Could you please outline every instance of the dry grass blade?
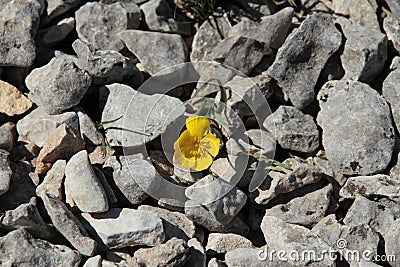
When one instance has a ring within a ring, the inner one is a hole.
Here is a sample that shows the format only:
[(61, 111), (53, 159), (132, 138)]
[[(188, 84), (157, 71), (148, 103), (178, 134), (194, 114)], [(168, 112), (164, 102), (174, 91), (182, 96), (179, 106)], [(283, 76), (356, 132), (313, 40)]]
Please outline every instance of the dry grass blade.
[(215, 6), (217, 0), (175, 0), (175, 5), (179, 8), (191, 18), (197, 22), (198, 23), (200, 23), (207, 19), (211, 15), (214, 10)]

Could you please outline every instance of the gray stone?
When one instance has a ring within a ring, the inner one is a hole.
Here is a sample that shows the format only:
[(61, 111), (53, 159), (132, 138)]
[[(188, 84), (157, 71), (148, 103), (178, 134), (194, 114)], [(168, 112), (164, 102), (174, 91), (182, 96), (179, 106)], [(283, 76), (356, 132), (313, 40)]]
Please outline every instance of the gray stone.
[(185, 240), (187, 241), (195, 236), (196, 228), (194, 223), (187, 218), (185, 214), (178, 212), (169, 211), (169, 210), (161, 208), (144, 205), (138, 207), (138, 211), (149, 211), (154, 213), (158, 215), (162, 220), (165, 233), (165, 240), (168, 240), (174, 237)]
[(210, 171), (231, 184), (235, 184), (239, 187), (243, 187), (248, 186), (250, 182), (260, 179), (264, 180), (267, 171), (261, 171), (261, 177), (255, 171), (255, 159), (251, 159), (248, 155), (249, 151), (255, 151), (263, 153), (262, 156), (269, 157), (273, 157), (272, 153), (268, 153), (271, 151), (263, 151), (258, 147), (251, 145), (245, 141), (247, 135), (243, 135), (242, 137), (229, 138), (225, 145), (228, 152), (229, 152), (228, 157), (224, 158), (222, 157), (215, 160), (210, 167)]
[[(257, 248), (237, 248), (227, 252), (225, 256), (225, 261), (226, 265), (221, 265), (224, 266), (232, 267), (241, 266), (258, 267), (271, 266), (275, 266), (274, 262), (269, 262), (267, 263), (263, 261), (259, 260), (259, 256), (260, 252), (263, 249)], [(280, 266), (286, 266), (279, 262)]]
[(185, 213), (188, 218), (197, 224), (201, 225), (211, 231), (219, 232), (224, 233), (235, 233), (245, 235), (249, 232), (248, 226), (238, 217), (234, 217), (231, 222), (225, 225), (221, 224), (215, 217), (212, 213), (208, 211), (205, 207), (194, 201), (190, 200), (185, 202)]
[[(250, 182), (253, 177), (254, 173), (251, 169), (250, 162), (247, 162), (247, 156), (243, 155), (233, 156), (233, 155), (228, 158), (219, 158), (213, 161), (212, 165), (210, 167), (210, 171), (215, 175), (231, 183), (235, 183), (237, 182), (236, 186), (241, 187), (241, 188), (249, 185)], [(242, 168), (246, 168), (245, 169), (244, 173)]]
[(340, 33), (335, 27), (330, 15), (322, 13), (316, 13), (306, 18), (297, 30), (290, 34), (283, 45), (278, 51), (276, 58), (273, 64), (267, 71), (268, 75), (277, 80), (278, 84), (296, 108), (302, 109), (309, 105), (314, 99), (315, 95), (314, 90), (319, 76), (330, 56), (336, 52), (340, 47), (342, 38)]
[(389, 176), (381, 174), (377, 174), (370, 176), (363, 176), (351, 177), (347, 180), (345, 184), (341, 189), (339, 193), (341, 197), (346, 198), (352, 199), (360, 195), (365, 197), (378, 196), (382, 196), (394, 199), (400, 198), (400, 181)]
[[(399, 256), (400, 258), (400, 249), (398, 243), (399, 245), (400, 233), (400, 219), (397, 219), (397, 220), (393, 222), (389, 228), (388, 227), (384, 237), (385, 241), (385, 249), (386, 255), (394, 255), (397, 260)], [(395, 264), (394, 261), (393, 264)]]
[(391, 235), (390, 231), (388, 231), (398, 217), (395, 211), (386, 205), (375, 202), (368, 199), (362, 196), (356, 196), (354, 202), (346, 214), (346, 216), (343, 220), (343, 223), (348, 226), (363, 224), (369, 225), (374, 231), (379, 233), (383, 236), (384, 240), (388, 239)]
[[(227, 265), (223, 262), (215, 258), (212, 258), (208, 263), (207, 267), (226, 267)], [(247, 252), (246, 254), (248, 254)]]
[(49, 21), (58, 16), (65, 13), (75, 7), (82, 3), (82, 0), (46, 0), (47, 4), (47, 17), (48, 15), (47, 21)]
[(400, 21), (399, 19), (392, 16), (389, 16), (384, 19), (383, 23), (383, 27), (386, 33), (388, 40), (392, 42), (393, 45), (397, 52), (400, 52)]
[(251, 241), (244, 237), (236, 234), (231, 234), (211, 233), (208, 237), (206, 248), (206, 251), (208, 255), (219, 254), (224, 254), (228, 252), (229, 251), (239, 248), (253, 248), (254, 246)]
[(12, 1), (13, 0), (0, 0), (0, 10), (5, 7), (8, 3)]
[(53, 131), (46, 141), (36, 160), (36, 167), (35, 172), (39, 174), (43, 174), (51, 168), (51, 164), (60, 159), (68, 159), (74, 155), (77, 152), (84, 149), (85, 145), (83, 140), (76, 129), (67, 125), (68, 124), (62, 124)]
[(287, 223), (273, 216), (264, 216), (261, 227), (266, 242), (268, 246), (268, 251), (274, 250), (277, 251), (281, 250), (286, 251), (293, 251), (291, 250), (301, 251), (310, 250), (316, 253), (313, 255), (305, 255), (306, 258), (300, 257), (298, 261), (294, 261), (290, 258), (288, 258), (288, 263), (293, 264), (290, 266), (303, 266), (306, 264), (312, 266), (334, 266), (333, 260), (326, 256), (325, 252), (333, 249), (328, 245), (319, 237), (308, 229), (302, 226)]
[(98, 131), (95, 124), (92, 120), (87, 114), (82, 111), (78, 111), (77, 113), (79, 121), (79, 128), (81, 136), (84, 141), (86, 145), (91, 145), (96, 146), (101, 145), (102, 141), (102, 139), (101, 135)]
[(33, 172), (31, 172), (30, 171), (29, 176), (31, 179), (34, 185), (37, 186), (39, 185), (40, 179), (38, 174)]
[(12, 163), (10, 165), (12, 172), (9, 188), (7, 192), (0, 196), (1, 210), (10, 210), (14, 209), (23, 204), (30, 202), (31, 198), (35, 196), (35, 192), (36, 186), (33, 182), (30, 176), (30, 172), (32, 171), (32, 166), (26, 162), (22, 162)]
[(50, 240), (54, 237), (55, 233), (50, 226), (47, 225), (41, 216), (34, 202), (36, 201), (33, 197), (30, 202), (22, 204), (15, 209), (6, 211), (0, 218), (0, 227), (9, 231), (21, 228), (27, 231), (32, 235), (37, 238)]
[(130, 79), (136, 84), (140, 84), (143, 80), (143, 76), (134, 63), (128, 58), (116, 51), (108, 50), (95, 50), (93, 46), (78, 39), (72, 45), (74, 50), (78, 57), (78, 58), (75, 62), (79, 68), (88, 72), (92, 76), (94, 84), (101, 85), (124, 81), (124, 79)]
[(242, 191), (235, 186), (233, 186), (221, 178), (216, 178), (212, 175), (208, 175), (194, 184), (186, 188), (185, 195), (190, 199), (198, 203), (201, 203), (208, 211), (214, 215), (215, 219), (225, 226), (232, 221), (247, 202), (247, 196)]
[(140, 266), (164, 266), (179, 267), (184, 265), (187, 260), (189, 256), (189, 252), (188, 247), (186, 241), (174, 237), (168, 241), (164, 244), (159, 245), (152, 248), (142, 248), (138, 250), (134, 253), (134, 257), (139, 265)]
[(256, 77), (251, 77), (252, 81), (257, 85), (259, 89), (262, 93), (265, 99), (268, 99), (274, 94), (278, 87), (273, 79), (269, 76), (268, 76), (266, 72), (261, 72), (261, 73), (255, 76)]
[[(259, 75), (252, 79), (238, 75), (233, 77), (233, 79), (223, 84), (227, 92), (227, 101), (226, 105), (238, 114), (241, 118), (255, 114), (258, 108), (262, 108), (267, 104), (266, 99), (272, 95), (272, 88), (270, 84), (268, 84), (267, 77), (264, 76), (265, 80), (262, 81), (262, 75)], [(220, 100), (221, 93), (219, 87), (217, 97)], [(258, 82), (259, 84), (255, 83)]]
[(331, 201), (332, 189), (333, 189), (331, 184), (328, 184), (328, 186), (305, 195), (305, 196), (295, 198), (284, 204), (280, 204), (266, 210), (265, 215), (270, 216), (274, 216), (279, 218), (286, 222), (301, 225), (307, 227), (311, 227), (320, 221), (328, 212), (330, 207)]
[[(101, 267), (118, 267), (119, 265), (117, 263), (107, 260), (103, 260), (101, 263)], [(134, 264), (133, 266), (135, 266)]]
[(83, 266), (84, 267), (102, 267), (102, 259), (101, 255), (99, 255), (92, 257), (88, 258)]
[(38, 108), (17, 122), (17, 131), (19, 135), (20, 141), (22, 138), (22, 141), (28, 140), (32, 142), (39, 147), (43, 147), (47, 139), (55, 129), (64, 123), (78, 130), (78, 118), (75, 112), (66, 112), (59, 115), (50, 115), (41, 108)]
[(52, 59), (48, 64), (42, 67), (34, 69), (26, 78), (25, 82), (30, 91), (29, 98), (39, 106), (44, 108), (48, 114), (59, 114), (63, 111), (77, 105), (86, 93), (91, 83), (92, 79), (88, 73), (78, 68), (75, 64), (72, 56), (66, 56), (62, 55)]
[(0, 66), (5, 66), (28, 67), (32, 65), (36, 56), (35, 45), (34, 38), (39, 25), (41, 4), (35, 0), (13, 0), (2, 8), (0, 11), (0, 28), (2, 29), (0, 35)]
[(352, 252), (357, 250), (360, 254), (361, 259), (364, 251), (370, 251), (364, 254), (364, 259), (368, 256), (370, 260), (378, 254), (377, 250), (379, 241), (379, 235), (367, 224), (359, 224), (348, 226), (342, 225), (337, 222), (334, 214), (332, 214), (323, 219), (310, 231), (324, 240), (332, 248), (338, 251), (344, 259), (350, 262), (357, 262), (357, 260)]
[(137, 155), (120, 156), (118, 159), (114, 156), (108, 158), (103, 167), (104, 172), (109, 179), (114, 181), (116, 185), (126, 199), (132, 204), (139, 204), (145, 200), (148, 196), (145, 191), (149, 192), (153, 192), (158, 189), (158, 183), (157, 181), (160, 177), (152, 164), (143, 158), (143, 154), (135, 154)]
[(275, 136), (275, 138), (282, 148), (305, 153), (313, 153), (319, 148), (319, 132), (312, 116), (303, 113), (295, 107), (287, 106), (280, 106), (274, 113), (267, 117), (263, 124), (263, 126)]
[[(372, 230), (369, 226), (365, 225), (359, 225), (357, 226), (353, 226), (349, 227), (347, 231), (345, 231), (341, 238), (348, 241), (349, 245), (348, 246), (348, 250), (351, 251), (358, 249), (361, 251), (371, 251), (371, 254), (366, 256), (369, 257), (369, 261), (375, 258), (378, 253), (377, 249), (379, 242), (379, 235)], [(347, 259), (350, 262), (356, 261), (358, 260), (353, 260), (349, 255)], [(343, 256), (346, 258), (346, 251)], [(392, 245), (389, 242), (388, 246)]]
[(92, 45), (97, 49), (106, 50), (111, 50), (120, 51), (125, 45), (118, 39), (117, 34), (128, 29), (138, 29), (140, 22), (140, 10), (138, 6), (134, 4), (119, 3), (119, 2), (108, 5), (106, 4), (95, 2), (84, 4), (75, 14), (76, 24), (76, 30), (80, 39)]
[(317, 121), (323, 130), (322, 137), (322, 141), (327, 157), (331, 163), (333, 168), (340, 171), (344, 174), (353, 175), (367, 175), (381, 172), (385, 170), (391, 159), (395, 142), (395, 138), (389, 106), (383, 97), (376, 91), (365, 84), (355, 81), (330, 81), (325, 84), (318, 94), (318, 98), (321, 110), (318, 114)]
[(338, 248), (337, 247), (337, 243), (336, 243), (340, 237), (342, 233), (346, 227), (338, 222), (335, 214), (330, 214), (324, 218), (319, 221), (311, 230), (312, 233), (318, 236), (322, 239), (333, 248), (336, 249), (340, 249)]
[(17, 138), (17, 134), (16, 127), (15, 123), (9, 121), (0, 126), (0, 149), (5, 150), (9, 152), (13, 151), (16, 144)]
[(380, 26), (378, 22), (377, 16), (377, 12), (371, 4), (372, 1), (368, 0), (357, 0), (353, 1), (339, 0), (332, 0), (332, 6), (333, 10), (338, 14), (349, 17), (352, 21), (361, 25), (369, 29), (380, 31)]
[(395, 56), (397, 57), (394, 57), (392, 61), (390, 66), (390, 70), (395, 70), (399, 68), (400, 66), (400, 58), (399, 56)]
[(109, 143), (113, 146), (119, 146), (130, 147), (139, 146), (158, 137), (160, 134), (164, 133), (168, 125), (174, 121), (184, 113), (185, 107), (179, 99), (165, 95), (156, 94), (152, 95), (147, 95), (137, 91), (128, 86), (120, 84), (112, 84), (100, 88), (100, 97), (105, 100), (102, 116), (102, 121), (109, 121), (124, 117), (114, 122), (106, 125), (108, 129), (106, 133)]
[(318, 151), (315, 157), (311, 157), (307, 158), (307, 162), (312, 165), (320, 169), (325, 174), (328, 179), (329, 180), (333, 178), (340, 186), (343, 186), (347, 179), (347, 177), (343, 175), (338, 171), (333, 169), (330, 162), (329, 161), (326, 156), (325, 151), (321, 150), (319, 151)]
[(262, 43), (254, 39), (248, 38), (241, 36), (235, 35), (226, 38), (219, 42), (217, 46), (213, 50), (210, 56), (212, 60), (219, 62), (219, 63), (227, 65), (247, 75), (251, 72), (253, 68), (259, 64), (264, 56), (273, 52), (269, 47), (265, 47)]
[(37, 45), (46, 47), (55, 45), (63, 40), (74, 30), (75, 26), (75, 20), (73, 17), (69, 17), (64, 19), (60, 21), (55, 25), (51, 26), (50, 27), (38, 30), (37, 34), (36, 35), (36, 43)]
[(191, 34), (191, 24), (184, 20), (184, 17), (180, 14), (176, 12), (176, 8), (171, 7), (167, 0), (151, 0), (139, 6), (143, 13), (146, 24), (151, 31), (160, 32), (181, 34), (186, 36)]
[(65, 174), (66, 178), (65, 182), (65, 186), (68, 187), (68, 192), (79, 209), (83, 212), (97, 213), (98, 212), (104, 212), (108, 210), (109, 206), (106, 194), (90, 163), (87, 152), (83, 150), (74, 155), (68, 162), (65, 169)]
[(12, 150), (14, 143), (14, 138), (12, 134), (9, 130), (2, 128), (0, 128), (0, 148), (1, 150), (10, 151)]
[(91, 147), (92, 149), (94, 148), (94, 150), (90, 152), (89, 153), (89, 158), (92, 164), (104, 164), (108, 157), (109, 157), (115, 154), (115, 150), (110, 146), (106, 146), (105, 149), (101, 146), (97, 146), (95, 147)]
[(273, 49), (277, 49), (281, 47), (285, 40), (289, 29), (290, 28), (294, 11), (292, 7), (287, 7), (274, 14), (269, 16), (265, 16), (261, 18), (260, 22), (256, 22), (249, 19), (245, 19), (237, 24), (229, 31), (228, 36), (232, 36), (237, 35), (245, 37), (254, 39), (260, 42), (264, 43), (265, 46)]
[(48, 193), (44, 193), (41, 197), (47, 212), (54, 226), (72, 245), (75, 248), (82, 254), (86, 256), (93, 256), (96, 252), (97, 248), (97, 244), (94, 240), (90, 238), (82, 224), (78, 220), (68, 209), (62, 201), (55, 196)]
[(0, 255), (0, 262), (5, 266), (18, 266), (23, 267), (40, 266), (44, 267), (61, 266), (65, 266), (78, 267), (81, 260), (81, 258), (78, 253), (63, 245), (54, 245), (46, 241), (38, 239), (34, 239), (29, 233), (22, 229), (13, 231), (6, 235), (7, 236), (0, 237), (0, 247), (2, 248), (2, 252)]
[(276, 197), (280, 194), (288, 193), (293, 191), (304, 186), (316, 183), (320, 181), (324, 174), (320, 169), (299, 160), (290, 158), (282, 162), (290, 166), (291, 170), (281, 169), (284, 172), (270, 171), (267, 177), (261, 185), (259, 186), (254, 194), (255, 202), (258, 204), (266, 204)]
[(211, 16), (209, 19), (204, 21), (197, 31), (193, 38), (192, 47), (190, 57), (191, 62), (199, 61), (207, 61), (212, 59), (211, 56), (213, 49), (227, 36), (228, 32), (231, 27), (229, 20), (226, 14), (220, 17), (215, 17)]
[[(149, 74), (153, 75), (165, 69), (185, 62), (188, 56), (188, 50), (184, 40), (179, 34), (170, 34), (155, 32), (150, 32), (135, 30), (127, 30), (119, 33), (118, 36), (125, 44), (130, 51), (136, 56)], [(150, 43), (156, 44), (158, 45), (149, 45)], [(147, 56), (149, 55), (154, 55), (151, 57)]]
[(64, 176), (66, 164), (66, 160), (57, 160), (52, 166), (50, 170), (49, 170), (44, 178), (42, 183), (36, 188), (36, 195), (42, 197), (45, 193), (49, 193), (55, 196), (60, 199), (62, 199), (62, 185), (64, 181)]
[(400, 68), (397, 68), (396, 63), (396, 62), (399, 58), (395, 57), (393, 60), (391, 68), (392, 71), (391, 71), (383, 82), (382, 93), (384, 97), (389, 104), (392, 112), (394, 121), (397, 128), (398, 129), (400, 129), (400, 92), (398, 88), (398, 85), (400, 81)]
[(250, 129), (245, 132), (245, 133), (249, 138), (249, 139), (253, 145), (261, 149), (261, 153), (267, 155), (272, 155), (275, 151), (276, 144), (274, 138), (271, 133), (261, 129)]
[(73, 199), (72, 194), (71, 194), (69, 189), (67, 185), (67, 183), (64, 179), (64, 188), (65, 202), (72, 211), (73, 209), (75, 213), (79, 212), (79, 208), (76, 205)]
[(2, 195), (8, 191), (10, 186), (11, 176), (12, 178), (12, 171), (10, 167), (9, 154), (8, 152), (1, 149), (0, 150), (0, 195)]
[(391, 13), (391, 15), (397, 18), (400, 18), (400, 3), (398, 1), (394, 0), (387, 0), (386, 2), (390, 9)]
[(174, 168), (174, 177), (179, 180), (179, 182), (186, 184), (192, 184), (203, 178), (205, 176), (200, 172), (191, 172), (190, 170), (186, 170), (179, 168)]
[(0, 114), (3, 113), (9, 116), (21, 115), (28, 111), (33, 105), (33, 103), (16, 88), (12, 85), (6, 82), (0, 80)]
[(83, 219), (92, 227), (103, 243), (110, 248), (119, 248), (131, 246), (154, 246), (164, 242), (164, 232), (161, 219), (154, 213), (147, 211), (140, 211), (132, 209), (122, 208), (124, 209), (114, 208), (107, 211), (109, 212), (93, 215), (86, 213), (82, 214)]
[(348, 19), (341, 18), (336, 21), (340, 24), (346, 40), (341, 58), (342, 66), (345, 71), (345, 75), (344, 79), (357, 80), (368, 83), (373, 81), (382, 71), (386, 61), (387, 55), (387, 37), (379, 31), (364, 27), (356, 23), (351, 23)]

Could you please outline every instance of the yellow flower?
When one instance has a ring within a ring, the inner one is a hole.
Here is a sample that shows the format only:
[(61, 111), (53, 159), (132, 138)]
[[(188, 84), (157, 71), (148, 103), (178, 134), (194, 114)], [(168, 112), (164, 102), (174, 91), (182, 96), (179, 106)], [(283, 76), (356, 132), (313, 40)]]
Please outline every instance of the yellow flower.
[(186, 126), (187, 130), (185, 130), (174, 144), (174, 159), (182, 168), (189, 168), (196, 171), (206, 170), (212, 163), (213, 157), (217, 156), (219, 150), (220, 140), (211, 133), (206, 134), (206, 132), (210, 126), (210, 121), (205, 117), (191, 115), (186, 121)]

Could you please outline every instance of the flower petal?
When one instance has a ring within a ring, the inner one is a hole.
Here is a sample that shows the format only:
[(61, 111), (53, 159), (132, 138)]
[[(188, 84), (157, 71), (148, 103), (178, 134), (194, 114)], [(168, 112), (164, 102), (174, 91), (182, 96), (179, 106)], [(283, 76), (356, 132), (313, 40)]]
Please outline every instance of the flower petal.
[(209, 133), (201, 140), (199, 145), (200, 149), (200, 151), (204, 153), (204, 150), (212, 156), (214, 157), (218, 155), (219, 152), (220, 140), (213, 135), (214, 134)]
[(209, 168), (212, 163), (212, 157), (208, 154), (202, 154), (201, 157), (196, 160), (194, 165), (191, 167), (190, 168), (196, 171), (201, 171), (206, 169)]
[(185, 130), (179, 137), (177, 141), (175, 141), (174, 146), (174, 158), (175, 160), (181, 167), (186, 168), (190, 168), (195, 165), (195, 160), (197, 159), (193, 156), (193, 152), (195, 149), (194, 144), (194, 140), (193, 136), (191, 136), (189, 131)]
[(195, 164), (196, 158), (194, 157), (190, 158), (186, 158), (181, 152), (180, 150), (175, 150), (174, 154), (174, 158), (175, 162), (179, 164), (182, 168), (186, 168), (187, 169), (192, 168)]
[(182, 154), (186, 155), (186, 157), (191, 157), (189, 156), (190, 152), (194, 149), (194, 142), (195, 142), (193, 137), (188, 130), (185, 130), (179, 137), (177, 141), (175, 141), (174, 146), (174, 150), (177, 151), (177, 150), (181, 151)]
[(186, 127), (192, 136), (197, 136), (201, 138), (203, 137), (206, 131), (210, 126), (210, 122), (208, 118), (201, 116), (192, 115), (186, 119)]

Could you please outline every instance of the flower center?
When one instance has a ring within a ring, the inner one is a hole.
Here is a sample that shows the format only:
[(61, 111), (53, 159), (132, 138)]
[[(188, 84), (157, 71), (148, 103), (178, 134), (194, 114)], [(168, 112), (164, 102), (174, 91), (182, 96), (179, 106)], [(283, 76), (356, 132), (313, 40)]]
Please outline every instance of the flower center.
[(200, 145), (201, 138), (198, 136), (194, 136), (193, 139), (193, 148), (191, 152), (192, 156), (193, 156), (197, 158), (199, 158), (201, 156)]
[(200, 137), (196, 136), (194, 136), (194, 146), (197, 150), (199, 147), (200, 141), (201, 141)]

